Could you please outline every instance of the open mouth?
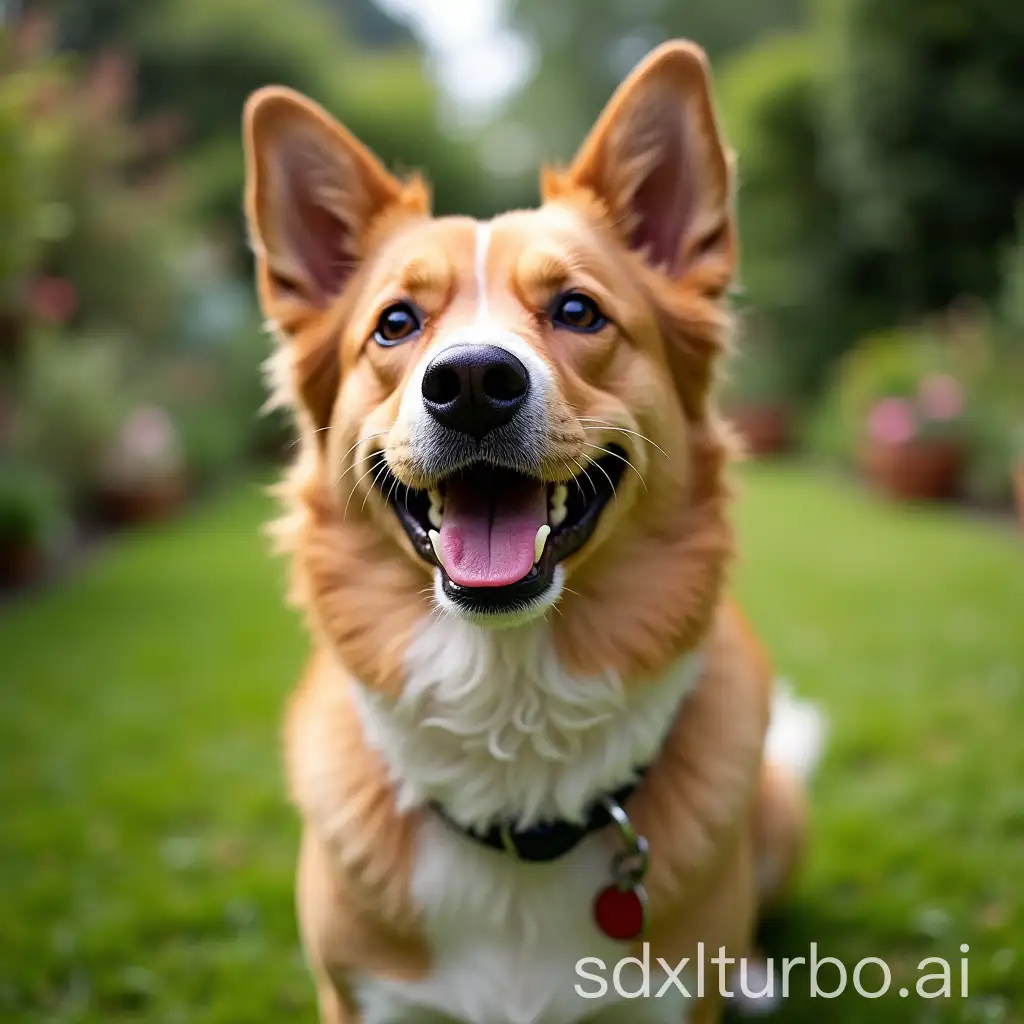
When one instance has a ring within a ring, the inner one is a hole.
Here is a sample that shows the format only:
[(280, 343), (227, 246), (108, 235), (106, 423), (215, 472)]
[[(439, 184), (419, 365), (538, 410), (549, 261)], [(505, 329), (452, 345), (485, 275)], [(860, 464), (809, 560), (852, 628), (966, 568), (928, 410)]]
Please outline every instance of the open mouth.
[[(605, 455), (568, 482), (552, 483), (484, 463), (474, 464), (440, 480), (426, 491), (407, 487), (385, 469), (376, 481), (420, 556), (441, 569), (444, 594), (469, 611), (499, 613), (526, 606), (550, 587), (557, 564), (583, 547), (595, 531), (603, 509), (613, 497), (627, 463), (624, 450), (610, 445)], [(376, 457), (383, 469), (383, 452)]]

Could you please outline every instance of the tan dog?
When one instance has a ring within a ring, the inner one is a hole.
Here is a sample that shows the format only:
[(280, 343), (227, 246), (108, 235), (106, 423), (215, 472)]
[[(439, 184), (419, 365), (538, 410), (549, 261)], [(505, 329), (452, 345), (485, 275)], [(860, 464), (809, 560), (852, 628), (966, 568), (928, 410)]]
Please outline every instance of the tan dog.
[[(732, 549), (726, 478), (731, 442), (714, 402), (715, 369), (729, 330), (723, 299), (736, 262), (732, 167), (716, 123), (705, 56), (693, 45), (673, 42), (655, 51), (619, 90), (567, 172), (544, 174), (542, 207), (493, 219), (431, 218), (425, 184), (392, 178), (372, 154), (312, 102), (281, 88), (258, 91), (246, 109), (247, 198), (262, 304), (281, 341), (274, 377), (302, 426), (301, 454), (281, 491), (289, 509), (278, 533), (293, 562), (294, 596), (308, 616), (316, 648), (287, 720), (287, 760), (291, 788), (305, 825), (297, 890), (302, 928), (326, 1023), (454, 1021), (466, 1024), (718, 1021), (719, 994), (626, 1001), (610, 986), (599, 996), (582, 984), (581, 961), (608, 964), (643, 949), (673, 965), (699, 949), (747, 955), (758, 908), (786, 887), (802, 843), (802, 797), (795, 773), (762, 757), (771, 701), (771, 671), (723, 586)], [(807, 760), (803, 744), (781, 760)]]

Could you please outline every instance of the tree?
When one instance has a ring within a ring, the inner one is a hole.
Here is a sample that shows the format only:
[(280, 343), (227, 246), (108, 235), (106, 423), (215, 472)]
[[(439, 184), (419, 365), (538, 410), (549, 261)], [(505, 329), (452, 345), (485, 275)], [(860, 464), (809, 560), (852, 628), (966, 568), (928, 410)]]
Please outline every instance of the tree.
[[(407, 33), (378, 10), (336, 0), (290, 0), (285, 14), (279, 0), (39, 0), (37, 6), (57, 12), (64, 46), (88, 54), (114, 49), (129, 55), (137, 68), (137, 115), (148, 120), (161, 115), (172, 132), (176, 126), (181, 138), (173, 157), (183, 165), (197, 214), (230, 227), (241, 241), (241, 198), (240, 117), (247, 94), (269, 83), (286, 84), (313, 97), (363, 139), (388, 163), (403, 170), (423, 169), (434, 185), (438, 210), (480, 212), (488, 207), (488, 194), (471, 147), (446, 138), (438, 126), (435, 92)], [(362, 35), (354, 37), (347, 29), (351, 22)]]
[(820, 10), (824, 35), (823, 69), (826, 73), (824, 129), (831, 176), (843, 200), (844, 220), (840, 230), (854, 242), (848, 284), (855, 291), (882, 299), (890, 321), (941, 309), (965, 293), (990, 299), (998, 285), (1000, 253), (1013, 234), (1016, 209), (1024, 189), (1024, 4), (998, 0), (825, 0)]
[(836, 233), (838, 198), (824, 171), (823, 141), (819, 115), (820, 79), (817, 50), (811, 33), (772, 37), (725, 63), (718, 81), (726, 137), (737, 153), (739, 186), (737, 203), (741, 238), (738, 304), (757, 333), (767, 333), (784, 366), (776, 371), (792, 390), (805, 394), (818, 386), (834, 358), (857, 333), (853, 320), (842, 306), (841, 280), (843, 247)]
[(712, 4), (695, 0), (572, 0), (512, 0), (511, 23), (535, 45), (538, 57), (537, 73), (515, 105), (512, 113), (526, 121), (537, 135), (542, 157), (551, 160), (567, 159), (620, 80), (654, 46), (667, 39), (683, 36), (697, 41), (715, 61), (769, 32), (796, 27), (802, 22), (803, 0), (716, 0)]

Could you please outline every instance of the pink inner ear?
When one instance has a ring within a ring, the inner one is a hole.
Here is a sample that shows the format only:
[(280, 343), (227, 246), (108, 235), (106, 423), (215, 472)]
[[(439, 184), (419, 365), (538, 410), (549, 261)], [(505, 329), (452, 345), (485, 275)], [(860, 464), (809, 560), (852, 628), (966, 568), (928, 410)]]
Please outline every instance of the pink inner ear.
[(299, 280), (281, 280), (282, 286), (301, 292), (309, 301), (320, 305), (325, 304), (340, 292), (354, 265), (351, 232), (340, 216), (327, 206), (318, 186), (318, 178), (322, 177), (323, 169), (317, 165), (319, 154), (314, 156), (299, 150), (287, 154), (282, 167), (284, 186), (281, 204), (282, 215), (281, 228), (291, 258), (288, 262), (297, 267), (301, 275)]
[(352, 255), (345, 245), (347, 233), (342, 222), (306, 194), (299, 194), (295, 199), (288, 218), (289, 222), (288, 230), (298, 258), (322, 299), (328, 299), (339, 292), (352, 266)]
[(637, 221), (631, 237), (631, 245), (641, 251), (646, 250), (651, 264), (665, 268), (670, 275), (680, 272), (684, 253), (684, 240), (694, 212), (696, 189), (688, 163), (684, 120), (679, 109), (671, 109), (658, 119), (658, 132), (652, 134), (657, 141), (658, 150), (646, 175), (634, 192), (632, 205)]

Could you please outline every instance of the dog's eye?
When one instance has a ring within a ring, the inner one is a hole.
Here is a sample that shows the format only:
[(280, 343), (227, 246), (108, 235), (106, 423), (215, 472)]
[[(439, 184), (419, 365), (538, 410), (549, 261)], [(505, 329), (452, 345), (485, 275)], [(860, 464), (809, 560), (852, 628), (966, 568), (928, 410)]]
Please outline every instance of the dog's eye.
[(588, 296), (578, 292), (569, 292), (559, 297), (554, 304), (551, 316), (554, 325), (578, 332), (585, 333), (598, 331), (606, 325), (607, 319), (595, 301)]
[(384, 309), (378, 320), (374, 334), (374, 338), (378, 344), (387, 347), (399, 344), (410, 339), (423, 328), (418, 314), (408, 302), (398, 302)]

